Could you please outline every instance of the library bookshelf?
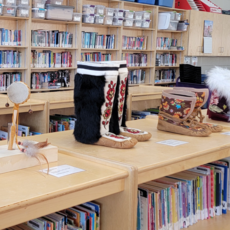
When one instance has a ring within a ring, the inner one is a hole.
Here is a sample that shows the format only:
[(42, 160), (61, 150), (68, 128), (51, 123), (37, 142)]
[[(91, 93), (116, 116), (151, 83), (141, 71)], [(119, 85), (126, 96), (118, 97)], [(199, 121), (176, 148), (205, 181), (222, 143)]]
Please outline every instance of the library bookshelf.
[[(76, 157), (76, 162), (80, 158), (90, 162), (95, 161), (98, 163), (109, 162), (116, 165), (125, 166), (133, 170), (132, 186), (133, 190), (129, 202), (132, 202), (133, 206), (127, 206), (136, 209), (128, 215), (134, 215), (126, 221), (129, 222), (129, 227), (122, 225), (117, 221), (107, 229), (102, 225), (103, 230), (120, 228), (121, 229), (135, 229), (136, 217), (137, 189), (138, 185), (149, 181), (173, 174), (197, 166), (230, 156), (230, 148), (229, 137), (220, 133), (213, 133), (210, 137), (202, 138), (192, 137), (159, 131), (157, 129), (157, 120), (154, 118), (148, 118), (144, 120), (132, 121), (127, 122), (128, 127), (133, 127), (150, 132), (152, 134), (152, 138), (146, 142), (140, 142), (132, 149), (121, 150), (108, 148), (100, 146), (87, 145), (79, 143), (75, 141), (71, 131), (60, 132), (56, 133), (40, 135), (35, 137), (29, 137), (33, 140), (41, 141), (48, 138), (51, 143), (59, 148), (60, 153), (65, 154), (72, 157)], [(229, 225), (229, 213), (226, 215), (218, 216), (211, 220), (200, 221), (189, 228), (193, 230), (198, 229), (206, 230), (219, 228), (226, 230)], [(158, 144), (157, 142), (171, 139), (178, 140), (187, 142), (187, 144), (174, 147)], [(120, 214), (127, 215), (128, 209), (120, 210)], [(112, 196), (108, 196), (106, 203), (112, 202)], [(108, 212), (104, 212), (104, 218), (106, 219)], [(112, 210), (114, 206), (110, 206), (110, 210)], [(105, 221), (102, 214), (102, 221)], [(107, 209), (103, 211), (108, 211)]]
[[(183, 19), (189, 18), (187, 16), (187, 12), (179, 9), (160, 7), (154, 5), (142, 4), (133, 2), (106, 0), (64, 0), (63, 5), (70, 5), (75, 7), (74, 11), (82, 14), (82, 5), (84, 4), (103, 5), (107, 7), (126, 9), (137, 11), (148, 10), (152, 12), (150, 28), (140, 28), (120, 26), (89, 24), (80, 22), (66, 21), (47, 20), (32, 18), (32, 13), (30, 12), (29, 18), (11, 17), (0, 16), (0, 26), (7, 29), (22, 29), (22, 46), (0, 46), (0, 50), (20, 50), (22, 53), (22, 64), (21, 68), (1, 68), (1, 72), (10, 71), (8, 72), (18, 71), (22, 72), (22, 80), (31, 87), (31, 73), (36, 72), (42, 72), (59, 70), (63, 70), (65, 69), (70, 71), (70, 87), (56, 89), (57, 91), (73, 89), (74, 83), (74, 76), (77, 70), (77, 61), (81, 60), (81, 53), (100, 52), (103, 54), (112, 54), (112, 60), (120, 60), (122, 53), (146, 53), (148, 61), (146, 67), (130, 67), (129, 70), (140, 69), (144, 69), (146, 72), (145, 82), (140, 84), (150, 84), (154, 85), (155, 81), (155, 69), (160, 69), (155, 67), (155, 57), (157, 52), (175, 53), (179, 56), (177, 66), (172, 68), (178, 69), (180, 63), (183, 63), (183, 51), (168, 51), (156, 50), (156, 38), (159, 36), (174, 38), (178, 39), (180, 45), (186, 47), (188, 37), (187, 36), (187, 32), (167, 31), (161, 31), (157, 30), (158, 16), (158, 12), (170, 11), (175, 10), (183, 14)], [(32, 46), (31, 41), (31, 31), (39, 29), (46, 30), (52, 30), (67, 31), (73, 33), (73, 45), (71, 48), (57, 47), (42, 47)], [(72, 67), (66, 68), (35, 68), (31, 67), (31, 50), (41, 51), (44, 50), (50, 50), (54, 52), (58, 52), (67, 51), (72, 53)], [(81, 47), (82, 41), (81, 31), (90, 32), (97, 32), (100, 34), (115, 34), (115, 49), (86, 49)], [(122, 36), (147, 36), (147, 50), (128, 50), (122, 49)], [(33, 89), (32, 92), (52, 92), (55, 90), (49, 89)], [(30, 8), (32, 5), (32, 1), (30, 1)], [(0, 91), (0, 93), (7, 93), (4, 91)], [(137, 86), (138, 84), (133, 84), (133, 86)]]

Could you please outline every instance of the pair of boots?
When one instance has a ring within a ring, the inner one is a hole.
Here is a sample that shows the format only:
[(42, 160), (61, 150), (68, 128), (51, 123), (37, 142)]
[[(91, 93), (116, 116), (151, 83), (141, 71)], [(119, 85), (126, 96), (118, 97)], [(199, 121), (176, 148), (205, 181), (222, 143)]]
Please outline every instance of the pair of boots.
[(209, 95), (209, 90), (207, 89), (183, 88), (179, 87), (172, 90), (167, 90), (162, 93), (162, 99), (160, 107), (158, 125), (158, 130), (191, 136), (204, 137), (209, 136), (213, 132), (221, 132), (223, 129), (223, 127), (219, 125), (208, 124), (203, 122), (204, 117), (202, 116), (201, 107), (207, 102)]
[(151, 138), (151, 134), (137, 129), (131, 129), (126, 127), (126, 115), (128, 91), (128, 70), (126, 66), (126, 61), (122, 61), (118, 62), (101, 62), (97, 63), (87, 62), (77, 62), (77, 72), (75, 79), (74, 99), (75, 107), (75, 112), (77, 119), (75, 126), (74, 133), (75, 139), (81, 143), (90, 144), (94, 144), (116, 148), (131, 148), (136, 145), (138, 141), (145, 141)]

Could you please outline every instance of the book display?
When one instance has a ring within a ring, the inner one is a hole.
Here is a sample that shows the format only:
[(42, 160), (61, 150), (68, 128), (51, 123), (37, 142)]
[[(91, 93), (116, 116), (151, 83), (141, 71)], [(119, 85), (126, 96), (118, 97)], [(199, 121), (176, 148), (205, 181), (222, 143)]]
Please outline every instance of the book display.
[[(9, 230), (171, 230), (185, 229), (196, 230), (228, 230), (230, 223), (229, 219), (230, 203), (230, 124), (226, 122), (229, 115), (228, 91), (229, 71), (221, 68), (216, 68), (210, 72), (207, 82), (213, 91), (211, 95), (208, 89), (175, 87), (171, 88), (181, 73), (179, 67), (184, 61), (184, 56), (188, 50), (188, 36), (187, 27), (194, 22), (187, 21), (193, 13), (184, 10), (164, 7), (171, 4), (172, 0), (138, 0), (134, 1), (102, 0), (0, 0), (1, 19), (0, 40), (0, 179), (0, 229)], [(211, 101), (206, 111), (202, 109), (210, 97)], [(189, 75), (185, 73), (180, 79), (185, 79)]]

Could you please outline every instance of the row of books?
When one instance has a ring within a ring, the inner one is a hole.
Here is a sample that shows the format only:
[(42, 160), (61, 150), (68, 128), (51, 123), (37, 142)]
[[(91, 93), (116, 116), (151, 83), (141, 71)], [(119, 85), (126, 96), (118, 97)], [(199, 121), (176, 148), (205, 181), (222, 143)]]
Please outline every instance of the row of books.
[(146, 50), (147, 46), (147, 36), (135, 37), (123, 36), (122, 39), (122, 49), (133, 50)]
[(144, 70), (138, 69), (140, 70), (136, 69), (138, 70), (130, 70), (128, 73), (128, 78), (129, 84), (136, 84), (145, 83), (146, 71)]
[(166, 37), (157, 37), (157, 41), (156, 46), (157, 49), (168, 50), (174, 49), (174, 50), (176, 49), (177, 51), (177, 46), (178, 40), (176, 39), (174, 39)]
[(77, 118), (73, 115), (68, 115), (70, 116), (64, 115), (57, 114), (50, 116), (49, 131), (50, 133), (55, 132), (57, 132), (69, 130), (74, 130), (76, 119)]
[(81, 61), (112, 61), (112, 54), (103, 53), (99, 52), (94, 52), (92, 53), (81, 53)]
[(165, 69), (167, 70), (163, 69), (165, 70), (156, 70), (155, 73), (155, 83), (160, 83), (175, 82), (176, 76), (176, 70), (174, 69)]
[(177, 230), (191, 226), (202, 220), (207, 220), (223, 214), (227, 214), (227, 210), (230, 210), (230, 198), (229, 194), (230, 188), (230, 179), (229, 175), (230, 171), (230, 158), (227, 158), (197, 167), (178, 173), (152, 181), (140, 185), (138, 189), (138, 201), (137, 230), (152, 230), (173, 229)]
[(31, 73), (31, 89), (39, 89), (43, 88), (56, 89), (62, 87), (69, 87), (70, 85), (70, 71), (68, 70), (60, 70), (58, 71), (40, 72), (35, 72)]
[(93, 202), (87, 202), (82, 204), (57, 212), (38, 218), (31, 220), (26, 223), (21, 224), (16, 226), (10, 227), (10, 229), (15, 230), (23, 229), (24, 230), (80, 230), (100, 230), (101, 207), (99, 203)]
[(104, 49), (114, 49), (115, 39), (115, 35), (101, 35), (96, 32), (84, 32), (83, 30), (82, 35), (82, 48), (87, 48)]
[(9, 50), (0, 50), (0, 68), (20, 68), (21, 66), (22, 56), (21, 52), (17, 51)]
[(126, 60), (128, 68), (129, 67), (132, 67), (145, 66), (143, 67), (147, 66), (147, 54), (141, 53), (132, 53), (134, 54), (128, 53), (122, 53), (122, 57), (121, 58), (122, 60)]
[(7, 72), (0, 74), (0, 91), (6, 91), (8, 86), (10, 86), (13, 82), (18, 81), (22, 81), (22, 73), (20, 72), (15, 72), (9, 73), (11, 72)]
[(54, 52), (49, 50), (45, 50), (41, 52), (37, 52), (36, 50), (32, 50), (31, 53), (31, 67), (38, 68), (51, 68), (56, 67), (54, 68), (67, 67), (72, 67), (72, 56), (71, 52), (67, 52), (55, 53)]
[(157, 53), (156, 56), (156, 66), (176, 66), (177, 64), (177, 54), (170, 54), (166, 53), (162, 54)]
[(12, 30), (1, 28), (0, 29), (0, 45), (7, 46), (21, 46), (22, 44), (22, 31), (20, 30)]
[[(22, 125), (18, 125), (17, 135), (20, 137), (23, 137), (36, 135), (40, 135), (42, 133), (30, 131), (30, 127)], [(10, 123), (9, 122), (8, 126), (2, 126), (0, 129), (0, 140), (7, 140), (8, 138), (8, 127), (9, 125), (10, 127)]]
[(48, 30), (32, 30), (31, 33), (32, 33), (31, 38), (31, 42), (32, 46), (43, 47), (60, 47), (71, 48), (73, 44), (73, 34), (66, 31), (63, 32), (58, 30), (52, 30), (54, 31)]

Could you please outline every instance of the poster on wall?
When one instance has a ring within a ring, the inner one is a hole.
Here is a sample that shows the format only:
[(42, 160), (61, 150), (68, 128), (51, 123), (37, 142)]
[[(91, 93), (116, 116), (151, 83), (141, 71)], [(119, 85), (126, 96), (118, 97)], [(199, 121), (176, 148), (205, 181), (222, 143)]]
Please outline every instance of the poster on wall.
[(213, 26), (213, 21), (207, 20), (205, 20), (204, 23), (204, 53), (208, 53), (211, 54), (212, 52), (212, 46), (213, 44), (212, 40)]

